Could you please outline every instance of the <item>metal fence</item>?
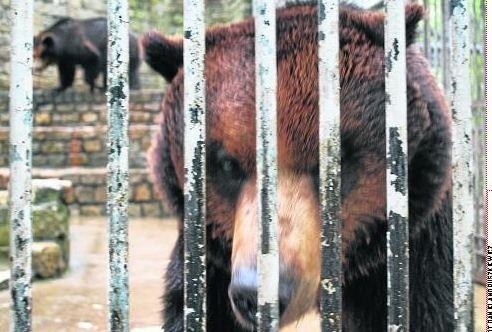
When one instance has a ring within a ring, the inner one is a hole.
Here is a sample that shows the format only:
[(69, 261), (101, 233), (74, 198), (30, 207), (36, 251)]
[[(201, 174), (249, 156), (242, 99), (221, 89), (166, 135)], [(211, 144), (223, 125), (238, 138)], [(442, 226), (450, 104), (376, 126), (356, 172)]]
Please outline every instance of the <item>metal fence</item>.
[[(11, 182), (10, 186), (11, 226), (11, 331), (31, 331), (31, 174), (32, 80), (32, 0), (12, 0), (11, 5), (13, 23), (12, 30), (10, 104), (10, 156)], [(205, 332), (206, 326), (206, 258), (205, 214), (205, 123), (204, 60), (205, 54), (204, 9), (203, 0), (188, 0), (184, 2), (185, 136), (185, 236), (185, 330)], [(386, 104), (387, 176), (397, 180), (387, 181), (388, 257), (388, 331), (409, 331), (408, 270), (408, 204), (406, 122), (405, 49), (395, 49), (396, 45), (405, 45), (404, 1), (389, 0), (385, 3), (387, 14), (385, 25), (385, 55), (391, 65), (386, 67)], [(109, 308), (108, 331), (129, 331), (128, 282), (128, 78), (128, 5), (126, 0), (109, 0), (108, 5), (109, 26), (108, 145), (109, 272), (108, 289)], [(341, 308), (340, 163), (338, 46), (338, 0), (321, 0), (318, 5), (319, 13), (320, 136), (320, 185), (322, 233), (321, 317), (323, 331), (341, 331)], [(258, 197), (260, 216), (258, 261), (259, 287), (258, 291), (259, 325), (260, 331), (273, 331), (278, 329), (278, 259), (276, 195), (277, 173), (276, 142), (276, 86), (275, 9), (272, 1), (258, 0), (253, 3), (256, 32), (256, 72)], [(470, 331), (472, 324), (472, 234), (473, 230), (471, 158), (471, 104), (469, 74), (468, 11), (467, 0), (455, 0), (449, 9), (451, 43), (449, 62), (450, 99), (454, 123), (453, 143), (454, 219), (454, 294), (456, 331)]]

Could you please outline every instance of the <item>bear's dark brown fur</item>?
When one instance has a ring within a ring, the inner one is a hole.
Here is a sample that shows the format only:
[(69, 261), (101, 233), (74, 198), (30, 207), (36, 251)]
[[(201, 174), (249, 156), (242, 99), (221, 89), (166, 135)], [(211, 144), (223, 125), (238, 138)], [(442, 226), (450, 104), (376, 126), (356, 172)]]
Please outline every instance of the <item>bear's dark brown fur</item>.
[[(207, 165), (208, 299), (208, 327), (210, 331), (240, 331), (253, 329), (256, 298), (256, 244), (257, 214), (255, 160), (255, 114), (254, 25), (251, 19), (240, 23), (208, 30), (206, 40)], [(343, 323), (344, 331), (384, 331), (386, 327), (386, 243), (385, 140), (384, 111), (385, 107), (383, 30), (384, 14), (363, 11), (350, 6), (342, 6), (340, 14), (340, 81), (342, 165)], [(308, 310), (317, 306), (319, 285), (318, 144), (317, 9), (312, 5), (298, 5), (279, 10), (277, 14), (278, 90), (278, 179), (280, 253), (281, 257), (280, 302), (283, 324), (297, 320)], [(412, 331), (452, 331), (452, 239), (450, 215), (450, 113), (443, 94), (432, 75), (426, 60), (412, 44), (417, 24), (424, 12), (420, 6), (413, 5), (406, 7), (410, 216), (410, 322)], [(154, 179), (170, 209), (183, 217), (183, 100), (182, 39), (165, 37), (150, 31), (143, 40), (147, 62), (170, 82), (163, 103), (160, 129), (154, 137), (150, 160)], [(166, 273), (165, 332), (183, 331), (183, 240), (181, 223), (180, 235)]]
[[(76, 66), (81, 66), (84, 71), (84, 77), (92, 92), (95, 87), (95, 81), (102, 72), (104, 89), (106, 88), (107, 42), (107, 20), (103, 17), (81, 20), (66, 18), (61, 19), (47, 29), (39, 33), (34, 40), (34, 58), (40, 62), (39, 72), (49, 66), (56, 64), (58, 69), (60, 84), (56, 91), (60, 92), (73, 85), (75, 74)], [(131, 89), (138, 89), (140, 85), (138, 71), (140, 60), (139, 44), (137, 38), (130, 33), (129, 38), (129, 85)]]

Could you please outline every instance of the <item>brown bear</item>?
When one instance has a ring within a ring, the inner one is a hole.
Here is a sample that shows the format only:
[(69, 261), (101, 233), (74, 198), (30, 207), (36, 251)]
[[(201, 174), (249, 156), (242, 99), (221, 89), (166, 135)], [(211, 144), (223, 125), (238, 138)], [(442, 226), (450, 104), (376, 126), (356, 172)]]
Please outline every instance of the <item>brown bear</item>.
[[(239, 23), (209, 29), (206, 34), (206, 66), (207, 230), (207, 325), (209, 331), (255, 331), (256, 292), (257, 210), (255, 155), (255, 80), (254, 21), (249, 19)], [(385, 140), (384, 13), (363, 11), (353, 6), (342, 6), (340, 10), (340, 48), (341, 160), (343, 311), (343, 331), (385, 331), (387, 322), (386, 295), (386, 241)], [(317, 8), (313, 5), (291, 5), (277, 11), (278, 127), (278, 196), (280, 267), (279, 299), (282, 325), (295, 321), (318, 305), (320, 280), (318, 166), (318, 119)], [(453, 326), (452, 273), (450, 114), (449, 108), (425, 58), (413, 43), (417, 24), (423, 15), (423, 7), (410, 5), (406, 7), (409, 190), (410, 272), (410, 331), (451, 331)], [(183, 159), (183, 49), (181, 38), (164, 36), (151, 31), (143, 39), (146, 61), (170, 83), (163, 100), (160, 127), (154, 138), (150, 153), (151, 171), (165, 202), (180, 218), (179, 236), (166, 273), (164, 328), (166, 332), (183, 331), (183, 237), (182, 233), (184, 172)]]
[[(70, 18), (63, 18), (59, 20), (49, 28), (39, 33), (34, 39), (34, 57), (40, 65), (36, 68), (39, 73), (51, 65), (57, 64), (60, 84), (56, 91), (60, 92), (72, 86), (75, 76), (76, 66), (81, 66), (84, 71), (84, 79), (89, 86), (91, 92), (94, 91), (96, 78), (103, 73), (103, 88), (106, 89), (107, 79), (107, 72), (106, 68), (107, 62), (107, 19), (100, 17), (81, 20)], [(139, 41), (134, 35), (129, 34), (129, 85), (132, 90), (140, 87), (138, 71), (140, 60)]]

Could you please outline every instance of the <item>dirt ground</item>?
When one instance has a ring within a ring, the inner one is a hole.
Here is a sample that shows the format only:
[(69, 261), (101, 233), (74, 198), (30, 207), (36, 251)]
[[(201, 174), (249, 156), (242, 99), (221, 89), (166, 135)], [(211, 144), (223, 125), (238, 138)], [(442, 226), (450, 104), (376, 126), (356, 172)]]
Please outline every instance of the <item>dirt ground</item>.
[[(81, 218), (73, 217), (71, 221), (71, 269), (61, 279), (37, 281), (33, 284), (33, 331), (40, 332), (106, 331), (107, 242), (105, 218)], [(131, 332), (159, 332), (161, 302), (160, 298), (163, 291), (163, 273), (176, 237), (176, 224), (171, 220), (141, 219), (131, 219), (130, 224), (130, 324)], [(475, 332), (485, 332), (485, 288), (475, 287)], [(0, 332), (9, 331), (9, 291), (0, 291)], [(304, 331), (309, 332), (318, 330), (317, 315), (312, 314), (294, 325), (281, 330), (283, 332)]]

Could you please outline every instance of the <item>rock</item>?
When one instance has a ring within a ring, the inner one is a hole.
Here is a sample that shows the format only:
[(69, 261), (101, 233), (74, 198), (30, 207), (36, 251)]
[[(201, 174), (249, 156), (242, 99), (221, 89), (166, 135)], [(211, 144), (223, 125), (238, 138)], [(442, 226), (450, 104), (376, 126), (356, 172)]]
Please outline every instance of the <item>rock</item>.
[(32, 247), (32, 271), (34, 277), (47, 278), (58, 276), (65, 270), (66, 266), (62, 258), (62, 254), (60, 246), (54, 242), (33, 242)]
[(67, 180), (51, 179), (33, 179), (33, 204), (56, 201), (63, 201), (63, 192), (72, 186), (72, 182)]

